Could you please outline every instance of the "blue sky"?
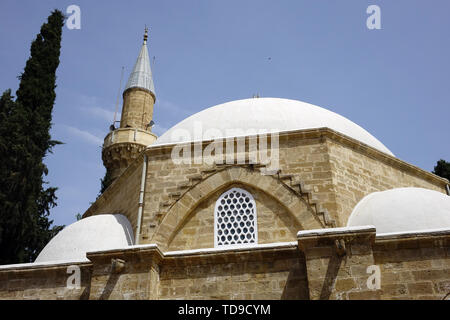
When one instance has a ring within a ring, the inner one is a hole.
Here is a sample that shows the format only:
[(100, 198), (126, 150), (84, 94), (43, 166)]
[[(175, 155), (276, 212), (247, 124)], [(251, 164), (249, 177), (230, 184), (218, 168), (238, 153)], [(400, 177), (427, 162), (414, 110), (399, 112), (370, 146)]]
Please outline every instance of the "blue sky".
[[(424, 1), (366, 1), (362, 0), (254, 1), (181, 0), (177, 1), (25, 1), (1, 0), (0, 5), (0, 90), (19, 87), (17, 77), (22, 71), (29, 56), (30, 45), (52, 9), (58, 8), (64, 12), (72, 3), (81, 7), (81, 30), (70, 30), (64, 27), (60, 65), (57, 72), (57, 99), (54, 107), (52, 137), (66, 144), (57, 146), (47, 158), (50, 185), (58, 187), (58, 205), (51, 214), (56, 224), (69, 224), (75, 221), (75, 214), (84, 212), (96, 198), (105, 169), (101, 160), (101, 144), (113, 119), (122, 66), (125, 67), (125, 83), (141, 47), (144, 24), (150, 26), (149, 54), (154, 60), (152, 66), (157, 98), (154, 116), (156, 134), (160, 134), (188, 116), (213, 105), (249, 97), (256, 93), (263, 97), (277, 97), (295, 99), (318, 105), (343, 115), (363, 127), (385, 144), (399, 158), (430, 171), (441, 157), (450, 161), (449, 126), (450, 71), (449, 18), (450, 3), (444, 0)], [(371, 3), (381, 7), (381, 30), (370, 30), (366, 28), (367, 8)]]

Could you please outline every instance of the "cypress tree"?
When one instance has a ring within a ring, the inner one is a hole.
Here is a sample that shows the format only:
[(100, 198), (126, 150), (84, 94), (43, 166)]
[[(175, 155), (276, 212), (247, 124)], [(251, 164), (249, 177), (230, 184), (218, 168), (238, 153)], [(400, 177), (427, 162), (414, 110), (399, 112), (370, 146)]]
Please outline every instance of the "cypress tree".
[(107, 169), (104, 176), (101, 180), (100, 178), (101, 184), (101, 188), (97, 198), (101, 196), (106, 189), (110, 186), (113, 181), (113, 180), (109, 171)]
[(448, 162), (442, 159), (440, 159), (437, 163), (434, 169), (433, 173), (440, 176), (450, 180), (450, 162)]
[(47, 22), (42, 25), (40, 32), (32, 43), (29, 58), (21, 75), (19, 88), (16, 93), (17, 98), (14, 102), (10, 90), (5, 91), (0, 100), (0, 150), (1, 154), (0, 189), (0, 264), (27, 262), (33, 261), (37, 255), (50, 239), (62, 228), (61, 226), (51, 227), (53, 221), (49, 220), (50, 209), (56, 205), (56, 188), (45, 186), (44, 176), (48, 174), (48, 170), (43, 161), (46, 155), (51, 152), (53, 147), (61, 142), (52, 140), (49, 132), (51, 127), (52, 113), (55, 98), (56, 78), (56, 70), (59, 64), (62, 30), (64, 22), (64, 17), (61, 11), (55, 10), (50, 15)]

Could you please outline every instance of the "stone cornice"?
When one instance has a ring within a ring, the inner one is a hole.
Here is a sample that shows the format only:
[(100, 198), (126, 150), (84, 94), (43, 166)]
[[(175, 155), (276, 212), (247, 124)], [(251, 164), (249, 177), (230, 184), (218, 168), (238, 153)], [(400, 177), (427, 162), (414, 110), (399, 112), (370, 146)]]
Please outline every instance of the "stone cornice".
[(215, 263), (219, 262), (224, 263), (230, 263), (246, 261), (264, 260), (268, 260), (272, 261), (284, 256), (291, 257), (293, 254), (298, 255), (297, 244), (294, 242), (285, 242), (287, 243), (266, 244), (244, 247), (215, 248), (192, 250), (165, 252), (164, 257), (164, 264), (181, 266), (188, 265), (201, 265)]
[(336, 241), (343, 241), (346, 243), (358, 242), (359, 243), (374, 243), (376, 232), (375, 226), (363, 226), (359, 227), (354, 227), (332, 228), (300, 231), (297, 235), (299, 250), (305, 251), (311, 248), (318, 247), (331, 246), (335, 245)]
[(227, 263), (247, 261), (266, 260), (272, 260), (281, 256), (291, 257), (298, 254), (297, 246), (297, 242), (287, 242), (281, 243), (264, 244), (241, 247), (210, 248), (204, 249), (162, 252), (156, 244), (141, 245), (124, 248), (94, 252), (90, 252), (86, 254), (87, 258), (94, 263), (107, 263), (113, 259), (122, 259), (126, 261), (137, 256), (139, 260), (151, 261), (158, 264), (182, 266), (189, 265), (193, 265), (208, 264), (220, 262)]
[(428, 230), (397, 233), (377, 235), (375, 240), (374, 247), (377, 250), (402, 249), (422, 248), (429, 247), (450, 247), (450, 229), (444, 229), (440, 230)]
[(114, 258), (124, 259), (126, 261), (131, 258), (136, 257), (140, 260), (149, 261), (153, 261), (157, 262), (157, 263), (163, 259), (163, 254), (160, 250), (157, 245), (152, 244), (150, 245), (132, 246), (128, 248), (124, 248), (101, 251), (91, 252), (86, 253), (87, 258), (94, 263), (109, 261)]
[(118, 128), (113, 131), (109, 132), (104, 139), (103, 149), (109, 148), (109, 147), (118, 145), (126, 143), (135, 144), (146, 147), (157, 139), (157, 135), (152, 132), (147, 130), (143, 130), (138, 128)]
[[(280, 148), (282, 148), (281, 140), (296, 138), (301, 140), (314, 139), (321, 139), (326, 138), (344, 145), (371, 158), (378, 160), (393, 167), (395, 167), (413, 175), (440, 185), (444, 188), (446, 184), (450, 184), (448, 180), (431, 173), (388, 154), (378, 150), (364, 143), (326, 127), (321, 128), (279, 132), (280, 144)], [(169, 152), (176, 144), (166, 144), (164, 145), (151, 145), (146, 148), (147, 155)], [(206, 146), (215, 140), (206, 140), (202, 141), (187, 142), (184, 144), (193, 144), (200, 143), (204, 146)], [(247, 142), (249, 138), (255, 138), (257, 135), (245, 137)], [(270, 140), (270, 133), (266, 135)]]
[(32, 263), (17, 264), (9, 265), (4, 265), (0, 266), (0, 273), (7, 272), (24, 272), (38, 270), (42, 270), (44, 271), (48, 270), (65, 269), (69, 266), (75, 265), (81, 268), (86, 267), (92, 267), (92, 261), (76, 261), (72, 262), (66, 261), (59, 262), (55, 260), (54, 262)]

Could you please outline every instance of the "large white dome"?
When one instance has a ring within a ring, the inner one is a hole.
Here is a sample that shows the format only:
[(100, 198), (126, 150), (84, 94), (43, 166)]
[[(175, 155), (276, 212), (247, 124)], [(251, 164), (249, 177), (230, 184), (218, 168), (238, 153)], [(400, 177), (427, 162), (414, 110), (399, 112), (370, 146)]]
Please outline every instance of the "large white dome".
[(44, 248), (34, 262), (63, 261), (68, 261), (72, 262), (79, 261), (87, 261), (86, 252), (106, 250), (125, 247), (133, 244), (133, 233), (131, 224), (125, 216), (118, 214), (101, 214), (82, 219), (66, 227), (55, 236)]
[(253, 98), (234, 101), (214, 106), (199, 112), (178, 123), (162, 135), (149, 147), (186, 142), (197, 141), (246, 135), (238, 132), (246, 132), (250, 129), (259, 134), (274, 132), (281, 132), (308, 129), (313, 129), (326, 127), (350, 137), (388, 154), (393, 155), (381, 142), (361, 127), (346, 118), (326, 109), (300, 101), (276, 98)]
[(436, 191), (420, 188), (398, 188), (385, 191), (372, 193), (363, 198), (354, 208), (348, 220), (347, 226), (353, 226), (374, 225), (378, 233), (391, 233), (439, 229), (450, 229), (450, 197), (442, 193)]

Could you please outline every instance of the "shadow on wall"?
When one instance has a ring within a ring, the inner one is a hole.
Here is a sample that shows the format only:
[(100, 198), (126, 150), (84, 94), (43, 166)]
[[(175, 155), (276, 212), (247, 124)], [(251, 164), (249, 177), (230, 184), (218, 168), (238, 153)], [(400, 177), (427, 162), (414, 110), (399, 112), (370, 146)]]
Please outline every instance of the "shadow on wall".
[(322, 289), (320, 295), (320, 300), (329, 300), (334, 287), (334, 282), (337, 277), (342, 261), (344, 258), (343, 256), (333, 255), (330, 258), (327, 269)]
[(131, 225), (129, 221), (126, 217), (125, 215), (119, 214), (113, 214), (114, 217), (121, 226), (123, 226), (124, 231), (128, 245), (134, 245), (134, 242), (133, 231), (131, 227)]
[(293, 266), (290, 270), (281, 296), (281, 300), (310, 300), (306, 268), (306, 263), (305, 258), (301, 252), (301, 255)]
[(101, 294), (99, 298), (99, 300), (108, 300), (110, 297), (112, 292), (113, 292), (116, 285), (120, 276), (120, 274), (112, 273), (109, 276), (107, 283), (106, 283), (102, 293)]

